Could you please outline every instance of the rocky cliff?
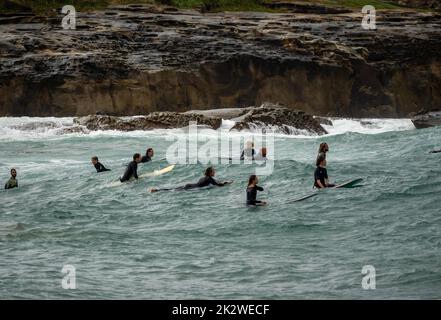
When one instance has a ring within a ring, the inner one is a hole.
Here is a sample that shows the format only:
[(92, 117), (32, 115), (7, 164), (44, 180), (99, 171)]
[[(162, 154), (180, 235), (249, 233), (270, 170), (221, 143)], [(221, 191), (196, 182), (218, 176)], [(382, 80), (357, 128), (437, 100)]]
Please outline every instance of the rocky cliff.
[(145, 5), (112, 6), (104, 11), (77, 14), (77, 30), (62, 30), (61, 24), (62, 15), (56, 12), (51, 16), (39, 16), (31, 13), (15, 14), (0, 14), (0, 115), (60, 116), (85, 115), (99, 112), (111, 115), (126, 115), (145, 114), (155, 111), (185, 111), (193, 109), (204, 109), (257, 106), (266, 101), (278, 103), (316, 115), (366, 117), (401, 117), (417, 111), (438, 109), (441, 105), (441, 14), (405, 10), (377, 12), (377, 30), (362, 30), (361, 25), (362, 13), (345, 10), (317, 10), (323, 7), (312, 6), (292, 8), (293, 12), (281, 13), (201, 13), (197, 11)]

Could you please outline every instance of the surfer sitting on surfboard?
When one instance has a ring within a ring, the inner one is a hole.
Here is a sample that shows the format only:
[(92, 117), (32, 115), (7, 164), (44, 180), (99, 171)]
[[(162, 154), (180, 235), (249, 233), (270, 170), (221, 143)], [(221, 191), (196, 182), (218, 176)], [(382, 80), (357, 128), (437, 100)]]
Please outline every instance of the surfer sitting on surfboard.
[(335, 185), (329, 183), (327, 171), (326, 166), (327, 163), (325, 158), (322, 154), (321, 156), (319, 156), (316, 163), (317, 167), (314, 174), (314, 187), (319, 189), (331, 187), (335, 187)]
[(141, 163), (144, 163), (152, 161), (152, 157), (154, 156), (154, 150), (152, 148), (148, 148), (146, 151), (146, 153), (141, 159)]
[(247, 141), (246, 146), (246, 147), (242, 152), (240, 158), (240, 160), (244, 160), (245, 158), (254, 160), (255, 153), (254, 144), (252, 141)]
[(97, 156), (95, 156), (91, 158), (91, 161), (98, 173), (102, 172), (111, 171), (111, 170), (104, 167), (99, 161)]
[(256, 200), (257, 196), (257, 191), (261, 191), (265, 190), (261, 187), (257, 186), (258, 181), (258, 177), (255, 175), (251, 175), (249, 178), (248, 186), (246, 191), (247, 193), (247, 206), (263, 206), (267, 204), (265, 201), (262, 201)]
[(120, 178), (121, 183), (122, 182), (125, 182), (129, 180), (133, 177), (136, 179), (138, 179), (137, 168), (138, 168), (138, 164), (141, 160), (141, 156), (139, 153), (135, 153), (133, 157), (133, 161), (129, 163), (125, 172), (122, 178)]
[(215, 173), (215, 169), (212, 167), (210, 167), (205, 170), (205, 174), (204, 177), (200, 179), (197, 183), (191, 184), (187, 184), (187, 185), (175, 188), (167, 189), (157, 189), (153, 188), (149, 191), (151, 192), (166, 191), (175, 190), (186, 190), (199, 188), (206, 187), (212, 185), (219, 186), (221, 187), (232, 183), (233, 181), (218, 182), (218, 181), (214, 179)]

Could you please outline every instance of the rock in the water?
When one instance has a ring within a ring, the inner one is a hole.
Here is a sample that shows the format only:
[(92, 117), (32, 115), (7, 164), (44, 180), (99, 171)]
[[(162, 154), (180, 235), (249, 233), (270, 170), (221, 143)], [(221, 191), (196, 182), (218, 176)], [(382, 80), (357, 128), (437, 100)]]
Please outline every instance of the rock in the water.
[(248, 112), (236, 120), (239, 120), (230, 130), (247, 130), (253, 128), (259, 128), (263, 129), (270, 128), (274, 128), (283, 133), (288, 134), (292, 134), (296, 130), (303, 130), (320, 135), (328, 133), (313, 116), (307, 114), (303, 111), (290, 109), (291, 108), (283, 107), (276, 105), (267, 103), (257, 108), (249, 108)]
[(416, 128), (419, 129), (427, 128), (441, 125), (441, 110), (439, 111), (434, 111), (426, 113), (420, 114), (415, 115), (412, 119), (412, 121)]
[(74, 119), (74, 123), (84, 126), (90, 130), (114, 130), (127, 131), (144, 130), (163, 129), (182, 128), (188, 126), (191, 121), (195, 122), (199, 125), (204, 125), (213, 129), (218, 129), (222, 123), (222, 119), (215, 117), (206, 117), (202, 115), (195, 115), (182, 113), (168, 112), (155, 112), (144, 116), (125, 118), (113, 116), (97, 115), (91, 115), (84, 117)]

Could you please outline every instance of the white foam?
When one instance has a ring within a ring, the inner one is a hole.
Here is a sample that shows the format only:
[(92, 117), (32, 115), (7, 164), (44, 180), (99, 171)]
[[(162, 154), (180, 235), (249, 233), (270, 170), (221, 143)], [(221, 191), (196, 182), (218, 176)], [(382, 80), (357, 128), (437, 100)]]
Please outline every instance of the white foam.
[[(105, 136), (118, 136), (135, 137), (158, 136), (174, 136), (183, 134), (187, 129), (158, 129), (150, 131), (138, 131), (124, 132), (115, 130), (103, 131), (89, 131), (74, 125), (73, 118), (69, 117), (60, 118), (52, 117), (5, 117), (0, 119), (0, 141), (10, 141), (40, 139), (60, 139), (69, 136), (84, 136), (94, 138)], [(329, 118), (333, 125), (322, 125), (328, 132), (328, 136), (342, 134), (349, 132), (368, 134), (376, 134), (393, 131), (413, 130), (415, 127), (410, 119), (353, 119)], [(202, 134), (209, 135), (217, 135), (220, 131), (233, 137), (247, 135), (252, 136), (261, 133), (261, 126), (252, 126), (248, 132), (229, 131), (235, 124), (235, 120), (223, 120), (221, 127), (217, 130), (204, 130)], [(299, 130), (291, 127), (290, 135), (286, 135), (276, 126), (266, 126), (265, 131), (275, 136), (280, 136), (294, 138), (317, 138), (316, 134), (310, 133), (305, 130)], [(66, 133), (65, 130), (71, 128), (82, 129), (82, 132)]]

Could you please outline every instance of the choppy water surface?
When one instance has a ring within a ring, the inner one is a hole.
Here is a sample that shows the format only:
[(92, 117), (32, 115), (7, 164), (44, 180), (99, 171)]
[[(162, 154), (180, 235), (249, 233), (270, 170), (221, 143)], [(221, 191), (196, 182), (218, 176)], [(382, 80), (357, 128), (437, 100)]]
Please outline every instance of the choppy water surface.
[[(147, 193), (148, 187), (180, 185), (198, 180), (205, 168), (201, 164), (179, 165), (169, 174), (119, 186), (112, 184), (124, 171), (124, 167), (134, 152), (143, 152), (148, 145), (156, 150), (155, 162), (140, 166), (140, 173), (166, 167), (167, 161), (161, 161), (172, 142), (165, 138), (182, 134), (176, 131), (134, 132), (98, 132), (87, 134), (62, 134), (58, 130), (72, 119), (0, 118), (0, 183), (6, 182), (10, 167), (17, 167), (20, 189), (0, 191), (0, 298), (182, 299), (186, 298), (253, 299), (267, 298), (274, 299), (311, 298), (340, 299), (441, 298), (441, 181), (440, 154), (429, 154), (430, 149), (441, 145), (441, 129), (413, 130), (409, 120), (378, 120), (367, 122), (336, 120), (327, 137), (315, 137), (275, 135), (274, 174), (261, 177), (260, 185), (266, 189), (258, 196), (271, 202), (267, 208), (248, 209), (244, 206), (246, 181), (256, 165), (216, 164), (218, 179), (235, 179), (232, 186), (184, 192)], [(314, 162), (318, 145), (322, 141), (329, 142), (328, 170), (332, 180), (339, 182), (361, 177), (365, 179), (361, 188), (324, 191), (317, 197), (298, 203), (287, 203), (287, 199), (294, 199), (311, 191)], [(65, 290), (61, 288), (62, 267), (67, 264), (75, 265), (77, 290)], [(366, 291), (361, 288), (362, 268), (365, 264), (376, 267), (376, 290)], [(88, 159), (95, 154), (113, 172), (96, 174)]]

